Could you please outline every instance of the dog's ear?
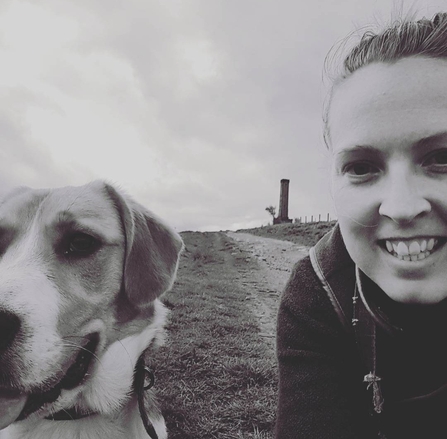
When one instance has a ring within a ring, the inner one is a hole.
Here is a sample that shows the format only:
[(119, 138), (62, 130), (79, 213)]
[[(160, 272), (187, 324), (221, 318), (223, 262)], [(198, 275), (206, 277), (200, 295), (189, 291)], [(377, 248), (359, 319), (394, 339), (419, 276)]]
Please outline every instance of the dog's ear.
[(123, 273), (123, 278), (125, 292), (129, 301), (138, 308), (144, 308), (162, 294), (171, 288), (175, 278), (180, 253), (183, 248), (183, 242), (179, 235), (168, 227), (162, 220), (129, 197), (122, 194), (109, 184), (105, 184), (105, 188), (119, 213), (121, 220), (125, 238), (125, 257)]

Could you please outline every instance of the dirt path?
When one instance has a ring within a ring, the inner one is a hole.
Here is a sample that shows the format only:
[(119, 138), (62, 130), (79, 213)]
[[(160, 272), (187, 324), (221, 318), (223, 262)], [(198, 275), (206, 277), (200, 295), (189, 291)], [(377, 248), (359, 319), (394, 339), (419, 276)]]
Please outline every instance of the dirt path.
[(267, 343), (274, 349), (276, 318), (280, 295), (286, 284), (295, 263), (308, 254), (308, 247), (295, 244), (291, 242), (256, 236), (247, 233), (233, 232), (226, 232), (227, 236), (235, 241), (239, 249), (248, 253), (257, 260), (260, 270), (241, 270), (242, 283), (248, 287), (247, 299), (253, 302), (253, 311), (259, 320), (261, 335), (266, 338)]

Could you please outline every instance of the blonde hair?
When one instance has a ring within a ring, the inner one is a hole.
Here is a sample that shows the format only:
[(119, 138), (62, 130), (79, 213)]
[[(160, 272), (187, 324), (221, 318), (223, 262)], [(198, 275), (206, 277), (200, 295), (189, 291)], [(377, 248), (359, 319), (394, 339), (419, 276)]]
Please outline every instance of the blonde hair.
[(325, 143), (329, 147), (330, 140), (328, 122), (328, 115), (333, 89), (340, 82), (348, 77), (357, 70), (372, 63), (392, 63), (404, 58), (412, 56), (422, 56), (436, 58), (447, 58), (447, 13), (439, 12), (431, 20), (424, 18), (416, 21), (403, 19), (395, 21), (392, 25), (377, 33), (370, 31), (365, 32), (356, 46), (352, 48), (344, 60), (338, 77), (332, 80), (332, 87), (325, 107), (323, 119), (324, 123), (324, 137)]

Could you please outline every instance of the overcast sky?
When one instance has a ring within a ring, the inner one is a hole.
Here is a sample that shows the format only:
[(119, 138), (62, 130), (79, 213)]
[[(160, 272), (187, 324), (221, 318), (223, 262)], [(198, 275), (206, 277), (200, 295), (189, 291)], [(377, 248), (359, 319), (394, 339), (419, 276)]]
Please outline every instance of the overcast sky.
[[(354, 0), (58, 0), (0, 1), (0, 189), (5, 190), (15, 186), (52, 187), (84, 184), (95, 179), (104, 179), (124, 189), (138, 201), (168, 221), (178, 230), (227, 230), (266, 224), (271, 220), (264, 207), (279, 205), (280, 179), (290, 178), (289, 217), (335, 214), (330, 195), (326, 150), (322, 138), (322, 104), (326, 93), (322, 75), (325, 56), (334, 44), (356, 29), (371, 23), (388, 21), (397, 3), (390, 0), (362, 1)], [(444, 0), (404, 1), (404, 10), (415, 4), (419, 16), (428, 16), (447, 7)]]

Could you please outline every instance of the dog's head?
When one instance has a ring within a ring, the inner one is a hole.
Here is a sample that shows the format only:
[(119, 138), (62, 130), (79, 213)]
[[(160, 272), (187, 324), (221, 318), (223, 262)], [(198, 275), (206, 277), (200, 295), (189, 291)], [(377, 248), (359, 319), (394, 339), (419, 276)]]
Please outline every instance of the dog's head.
[(84, 186), (47, 190), (17, 189), (0, 200), (0, 429), (19, 419), (48, 416), (60, 410), (73, 407), (80, 411), (109, 413), (118, 408), (131, 389), (134, 366), (139, 355), (161, 331), (166, 312), (157, 298), (172, 287), (182, 246), (180, 237), (149, 211), (105, 182), (94, 182)]

